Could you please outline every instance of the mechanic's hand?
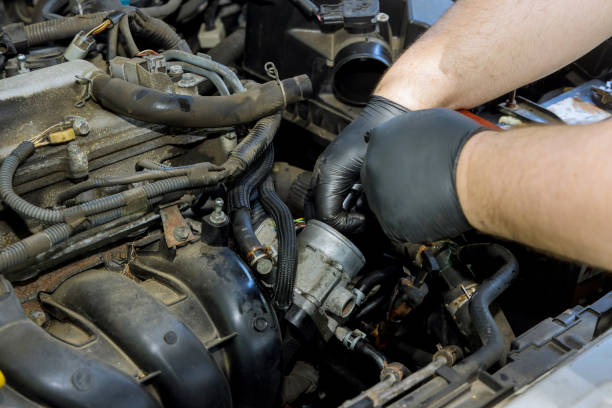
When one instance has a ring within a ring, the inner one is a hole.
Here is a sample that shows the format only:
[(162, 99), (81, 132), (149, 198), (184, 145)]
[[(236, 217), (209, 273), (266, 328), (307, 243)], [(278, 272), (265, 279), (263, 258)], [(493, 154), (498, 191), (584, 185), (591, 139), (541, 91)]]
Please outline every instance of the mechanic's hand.
[(457, 196), (455, 180), (457, 161), (462, 148), (469, 138), (484, 129), (476, 122), (454, 111), (439, 108), (406, 113), (375, 128), (369, 139), (367, 153), (361, 176), (368, 203), (388, 237), (399, 242), (423, 243), (456, 236), (470, 229), (470, 225), (464, 215)]
[(359, 232), (363, 229), (365, 218), (362, 214), (347, 211), (342, 208), (343, 203), (352, 187), (359, 180), (360, 172), (366, 151), (365, 134), (373, 128), (386, 121), (407, 111), (407, 109), (385, 98), (378, 96), (372, 96), (360, 115), (344, 129), (319, 157), (314, 169), (312, 183), (316, 217), (335, 228), (341, 232), (352, 234)]

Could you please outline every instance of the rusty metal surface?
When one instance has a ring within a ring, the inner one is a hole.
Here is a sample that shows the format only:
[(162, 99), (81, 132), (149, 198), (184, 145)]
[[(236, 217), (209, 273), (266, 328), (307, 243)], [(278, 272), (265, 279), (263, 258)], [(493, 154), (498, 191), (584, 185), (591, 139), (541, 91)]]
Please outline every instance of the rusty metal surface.
[(178, 205), (173, 205), (160, 209), (160, 214), (164, 232), (164, 236), (167, 247), (170, 248), (181, 246), (190, 241), (196, 239), (190, 227), (186, 222), (179, 210)]
[(51, 292), (67, 279), (77, 274), (98, 266), (104, 263), (104, 258), (107, 256), (118, 258), (124, 257), (126, 260), (128, 256), (128, 244), (123, 244), (108, 250), (82, 259), (41, 276), (35, 280), (23, 285), (17, 285), (13, 287), (22, 304), (36, 300), (39, 292)]
[(606, 119), (612, 116), (611, 114), (591, 103), (576, 96), (572, 96), (564, 99), (548, 107), (548, 109), (556, 114), (563, 119), (564, 122), (568, 124), (586, 124), (598, 122)]

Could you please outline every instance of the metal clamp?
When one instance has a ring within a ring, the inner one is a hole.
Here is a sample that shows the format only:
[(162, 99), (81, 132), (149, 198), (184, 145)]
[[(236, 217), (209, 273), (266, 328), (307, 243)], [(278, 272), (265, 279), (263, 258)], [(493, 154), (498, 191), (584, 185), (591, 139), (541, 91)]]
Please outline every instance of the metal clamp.
[(353, 350), (359, 341), (360, 341), (366, 338), (366, 334), (361, 331), (357, 329), (353, 330), (353, 331), (346, 334), (342, 341), (343, 345), (349, 349), (349, 350)]
[(264, 69), (266, 73), (270, 78), (275, 80), (280, 87), (283, 99), (283, 108), (286, 108), (287, 104), (287, 99), (283, 84), (280, 79), (278, 71), (274, 63), (269, 61), (264, 64)]

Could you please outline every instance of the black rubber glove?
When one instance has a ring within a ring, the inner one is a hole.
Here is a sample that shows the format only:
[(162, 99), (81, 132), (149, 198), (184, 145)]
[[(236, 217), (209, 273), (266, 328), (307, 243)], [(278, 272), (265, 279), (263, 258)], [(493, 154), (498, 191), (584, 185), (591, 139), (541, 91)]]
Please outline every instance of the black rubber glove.
[(407, 109), (385, 98), (373, 95), (366, 106), (357, 118), (348, 125), (325, 150), (318, 159), (313, 172), (312, 185), (316, 218), (330, 225), (343, 233), (352, 234), (359, 232), (363, 229), (365, 220), (363, 214), (343, 210), (342, 205), (353, 185), (358, 182), (367, 146), (364, 139), (366, 133), (380, 124), (407, 111)]
[(454, 111), (440, 108), (406, 113), (375, 128), (370, 135), (366, 157), (361, 176), (368, 203), (388, 237), (399, 242), (423, 243), (456, 236), (471, 228), (462, 210), (457, 196), (455, 180), (457, 160), (464, 145), (471, 136), (485, 129), (476, 122)]

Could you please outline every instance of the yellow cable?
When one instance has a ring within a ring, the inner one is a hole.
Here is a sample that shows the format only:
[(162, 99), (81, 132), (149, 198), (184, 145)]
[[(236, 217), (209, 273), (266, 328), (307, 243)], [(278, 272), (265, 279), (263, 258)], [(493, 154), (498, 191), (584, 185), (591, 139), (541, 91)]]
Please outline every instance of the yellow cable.
[(6, 381), (6, 380), (1, 370), (0, 372), (0, 388), (1, 388), (5, 385)]

